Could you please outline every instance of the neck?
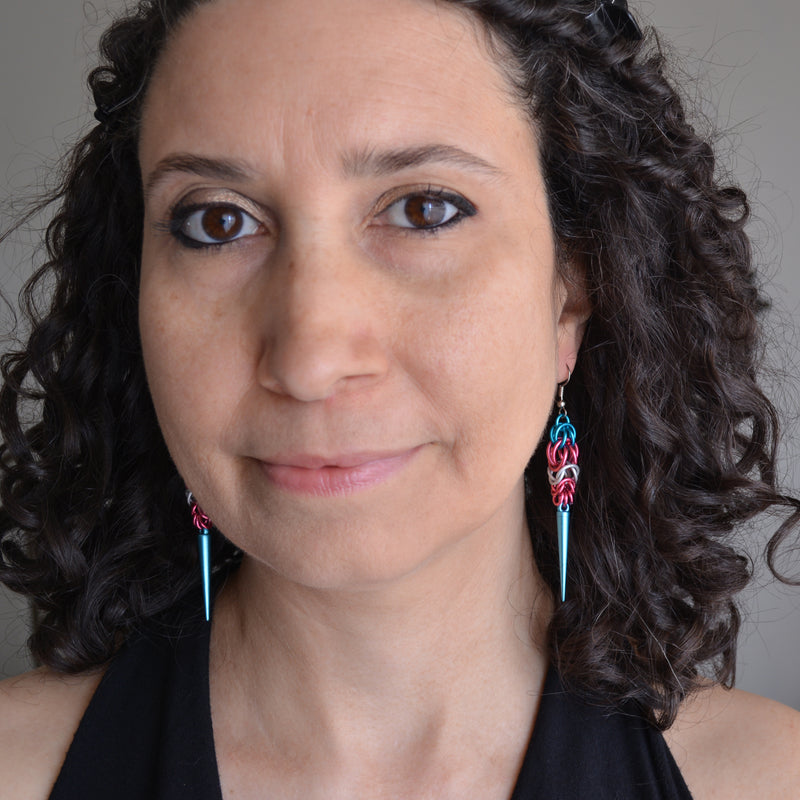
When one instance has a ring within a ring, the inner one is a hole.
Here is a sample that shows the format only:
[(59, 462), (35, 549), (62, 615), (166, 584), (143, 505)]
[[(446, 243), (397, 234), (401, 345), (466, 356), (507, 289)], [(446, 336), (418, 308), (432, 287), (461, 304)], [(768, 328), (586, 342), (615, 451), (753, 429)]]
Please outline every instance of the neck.
[(248, 559), (217, 600), (212, 638), (212, 692), (239, 736), (262, 739), (269, 748), (296, 754), (305, 748), (330, 755), (331, 762), (341, 765), (348, 754), (360, 764), (385, 761), (387, 753), (403, 754), (418, 771), (420, 755), (463, 747), (463, 740), (484, 736), (493, 748), (507, 748), (512, 737), (516, 748), (526, 743), (546, 668), (544, 634), (551, 610), (551, 598), (534, 566), (528, 532), (521, 518), (518, 530), (500, 535), (474, 535), (409, 574), (379, 586), (324, 590), (295, 584)]

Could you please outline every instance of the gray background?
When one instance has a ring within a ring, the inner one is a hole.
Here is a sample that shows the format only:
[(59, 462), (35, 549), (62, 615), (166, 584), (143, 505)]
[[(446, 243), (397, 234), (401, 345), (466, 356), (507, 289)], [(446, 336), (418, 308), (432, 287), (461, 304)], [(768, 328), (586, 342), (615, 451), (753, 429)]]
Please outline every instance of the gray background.
[[(800, 119), (800, 49), (796, 40), (800, 25), (800, 5), (794, 0), (665, 0), (656, 3), (632, 0), (642, 22), (655, 24), (680, 60), (687, 76), (699, 76), (699, 83), (691, 84), (690, 97), (726, 133), (720, 143), (727, 155), (727, 166), (754, 198), (756, 218), (751, 228), (759, 260), (767, 264), (776, 311), (773, 324), (775, 342), (768, 354), (776, 369), (791, 377), (800, 372), (797, 322), (800, 317), (800, 273), (797, 262), (800, 251), (800, 159), (797, 148)], [(0, 230), (7, 228), (12, 208), (41, 186), (47, 168), (62, 146), (92, 121), (83, 83), (96, 39), (108, 19), (109, 10), (123, 6), (121, 1), (99, 0), (93, 4), (72, 0), (4, 0), (0, 38), (0, 198), (3, 214)], [(800, 591), (779, 587), (759, 567), (755, 586), (745, 594), (746, 620), (739, 661), (739, 686), (771, 697), (800, 709)], [(26, 614), (19, 602), (0, 591), (0, 676), (13, 675), (29, 666), (23, 653)], [(782, 467), (786, 485), (800, 491), (800, 428), (797, 423), (798, 378), (781, 378), (779, 371), (770, 381), (778, 403), (790, 416)], [(5, 296), (13, 299), (30, 268), (33, 233), (17, 234), (0, 249), (0, 279)], [(752, 532), (755, 541), (763, 540), (775, 526), (767, 519)], [(9, 311), (0, 307), (3, 335), (8, 331)]]

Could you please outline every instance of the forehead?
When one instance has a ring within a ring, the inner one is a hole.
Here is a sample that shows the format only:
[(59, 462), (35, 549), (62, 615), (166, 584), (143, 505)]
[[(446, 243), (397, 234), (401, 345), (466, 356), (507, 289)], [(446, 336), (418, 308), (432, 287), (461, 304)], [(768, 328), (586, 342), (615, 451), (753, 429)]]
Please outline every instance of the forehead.
[(388, 137), (395, 143), (410, 144), (435, 134), (436, 140), (461, 139), (460, 144), (487, 151), (500, 133), (530, 139), (526, 117), (511, 99), (511, 92), (501, 69), (490, 54), (482, 27), (472, 15), (450, 4), (426, 0), (217, 0), (194, 10), (173, 35), (159, 63), (145, 101), (140, 149), (143, 162), (171, 149), (213, 151), (242, 148), (266, 153), (278, 147), (283, 158), (305, 155), (323, 160), (344, 142), (355, 151)]

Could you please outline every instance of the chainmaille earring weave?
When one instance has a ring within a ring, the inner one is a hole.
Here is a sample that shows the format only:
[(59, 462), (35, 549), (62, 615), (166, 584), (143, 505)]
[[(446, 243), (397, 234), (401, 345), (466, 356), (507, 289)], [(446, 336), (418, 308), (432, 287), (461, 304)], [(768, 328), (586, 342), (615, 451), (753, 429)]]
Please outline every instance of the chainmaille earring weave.
[(191, 492), (187, 489), (186, 496), (187, 502), (190, 506), (193, 524), (198, 529), (198, 547), (201, 570), (205, 616), (206, 621), (210, 622), (211, 601), (210, 528), (212, 524), (208, 517), (199, 506)]
[(548, 468), (548, 476), (553, 502), (556, 508), (561, 596), (562, 603), (566, 596), (567, 560), (568, 555), (570, 507), (573, 503), (576, 485), (579, 473), (578, 460), (579, 451), (576, 441), (576, 433), (567, 413), (564, 398), (564, 390), (570, 379), (571, 373), (568, 369), (568, 378), (558, 385), (557, 415), (549, 435), (550, 440), (546, 449)]

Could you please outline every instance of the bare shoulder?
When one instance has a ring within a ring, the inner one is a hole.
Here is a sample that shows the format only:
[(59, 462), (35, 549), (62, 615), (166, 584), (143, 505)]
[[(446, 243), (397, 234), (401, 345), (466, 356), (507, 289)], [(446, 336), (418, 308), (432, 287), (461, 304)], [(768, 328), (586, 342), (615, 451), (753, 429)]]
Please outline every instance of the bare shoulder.
[(695, 800), (710, 800), (736, 798), (766, 800), (796, 800), (800, 795), (800, 713), (777, 702), (739, 690), (729, 690), (716, 686), (700, 692), (686, 701), (679, 712), (676, 724), (665, 733), (665, 738)]
[(101, 677), (101, 673), (97, 672), (75, 676), (68, 676), (43, 668), (0, 682), (0, 772), (3, 776), (3, 796), (13, 797), (17, 800), (45, 800), (48, 796), (79, 723)]

